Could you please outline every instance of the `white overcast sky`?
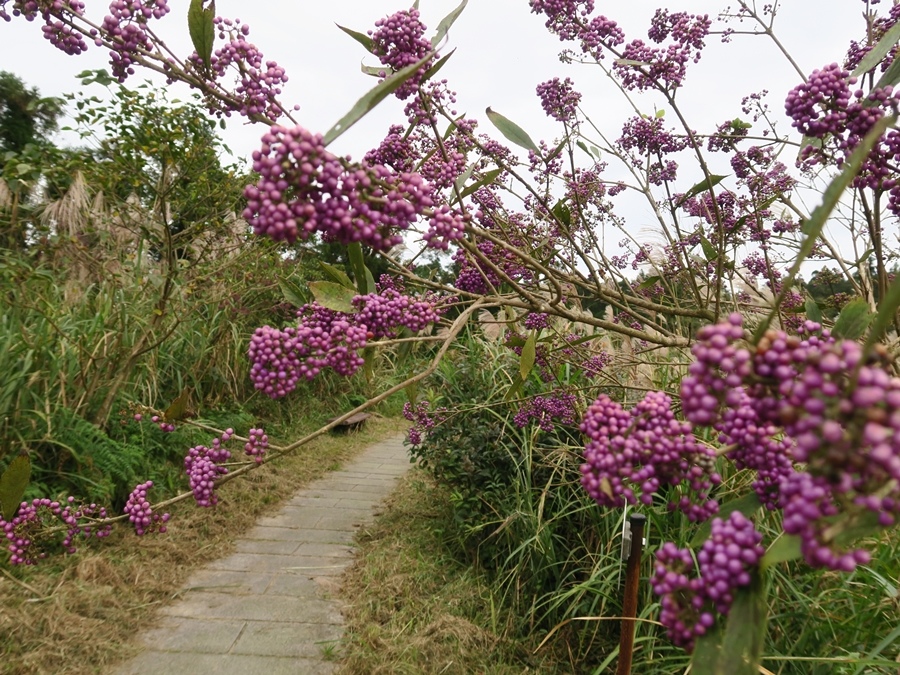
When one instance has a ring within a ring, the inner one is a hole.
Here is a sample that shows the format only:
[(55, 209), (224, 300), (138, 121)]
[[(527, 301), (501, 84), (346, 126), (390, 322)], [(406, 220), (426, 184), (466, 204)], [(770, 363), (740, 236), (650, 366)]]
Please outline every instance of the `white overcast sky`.
[[(616, 138), (624, 120), (620, 99), (597, 68), (561, 64), (556, 56), (562, 45), (544, 30), (542, 18), (530, 13), (527, 0), (472, 0), (451, 31), (448, 48), (458, 49), (441, 74), (459, 94), (457, 109), (481, 120), (482, 130), (494, 132), (483, 113), (488, 105), (519, 123), (536, 139), (552, 140), (559, 130), (545, 119), (534, 91), (537, 84), (555, 76), (571, 76), (585, 96), (584, 105), (604, 132)], [(358, 44), (335, 28), (336, 22), (363, 32), (372, 28), (376, 19), (408, 6), (401, 0), (336, 0), (329, 2), (302, 0), (217, 0), (217, 13), (251, 24), (251, 39), (269, 59), (275, 59), (291, 77), (283, 96), (287, 103), (301, 105), (296, 119), (311, 130), (325, 132), (375, 81), (359, 72), (362, 61), (376, 65)], [(715, 37), (703, 61), (691, 69), (685, 94), (693, 94), (695, 127), (735, 117), (742, 96), (768, 87), (772, 109), (780, 114), (785, 92), (799, 80), (780, 60), (772, 43), (762, 38), (735, 38), (734, 44), (723, 48)], [(859, 38), (864, 30), (861, 15), (864, 3), (859, 0), (785, 0), (775, 30), (806, 72), (842, 58), (849, 38)], [(0, 69), (11, 70), (48, 97), (79, 89), (75, 74), (86, 69), (106, 66), (106, 51), (94, 47), (79, 57), (66, 56), (40, 36), (40, 20), (30, 24), (20, 18), (8, 23), (0, 21)], [(380, 140), (391, 122), (402, 122), (402, 106), (392, 98), (336, 143), (335, 150), (357, 157)], [(621, 23), (628, 39), (646, 37), (648, 22), (659, 2), (643, 0), (609, 3), (597, 0), (598, 11)], [(154, 28), (183, 54), (190, 52), (186, 21), (187, 0), (168, 0), (172, 11)], [(237, 156), (248, 156), (264, 130), (232, 120), (225, 137)], [(421, 0), (421, 12), (429, 29), (458, 4), (458, 0)], [(674, 2), (668, 8), (717, 15), (727, 3), (704, 0)], [(87, 15), (99, 21), (106, 12), (106, 3), (86, 0)], [(171, 96), (186, 96), (185, 88), (172, 87)], [(131, 80), (136, 84), (146, 78), (140, 73)]]

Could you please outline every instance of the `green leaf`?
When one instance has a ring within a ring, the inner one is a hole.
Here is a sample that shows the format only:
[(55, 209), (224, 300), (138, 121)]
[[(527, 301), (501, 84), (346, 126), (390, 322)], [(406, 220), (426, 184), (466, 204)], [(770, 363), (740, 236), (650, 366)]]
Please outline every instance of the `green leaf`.
[(284, 278), (279, 278), (278, 284), (285, 300), (296, 307), (301, 307), (309, 302), (308, 292), (290, 279)]
[(422, 79), (423, 82), (432, 78), (438, 71), (442, 69), (450, 57), (457, 51), (454, 49), (434, 63), (425, 73)]
[(319, 264), (323, 271), (334, 281), (347, 288), (354, 289), (356, 288), (347, 274), (342, 270), (321, 260), (320, 259)]
[(336, 24), (338, 28), (347, 34), (359, 43), (370, 53), (374, 54), (374, 40), (369, 36), (365, 34), (340, 25)]
[(889, 327), (895, 320), (900, 303), (900, 277), (896, 277), (890, 285), (884, 297), (879, 304), (877, 313), (872, 324), (872, 328), (865, 344), (865, 352), (869, 353), (877, 341), (883, 338)]
[(815, 300), (809, 298), (805, 303), (805, 308), (807, 319), (816, 323), (822, 324), (823, 316), (821, 310)]
[(723, 632), (718, 620), (713, 628), (696, 640), (691, 660), (691, 675), (718, 675), (718, 666), (722, 648)]
[[(854, 264), (857, 266), (859, 266), (868, 261), (869, 257), (874, 253), (874, 248), (867, 248), (864, 252)], [(900, 25), (900, 23), (897, 24)]]
[(336, 283), (324, 281), (309, 282), (309, 288), (318, 304), (328, 309), (335, 311), (346, 313), (354, 313), (355, 309), (351, 302), (356, 293), (355, 291)]
[(691, 187), (675, 204), (676, 208), (680, 207), (687, 200), (701, 193), (709, 190), (727, 177), (727, 175), (710, 175), (708, 180), (705, 179)]
[(718, 258), (718, 254), (715, 247), (712, 244), (704, 235), (701, 235), (701, 247), (707, 262), (712, 262)]
[(532, 331), (529, 335), (522, 349), (519, 366), (519, 375), (523, 381), (527, 380), (528, 376), (534, 365), (536, 356), (536, 331)]
[(369, 66), (361, 63), (361, 70), (364, 74), (375, 77), (380, 78), (385, 77), (387, 73), (386, 66)]
[(868, 303), (864, 299), (858, 298), (847, 303), (840, 313), (831, 332), (834, 337), (855, 340), (859, 339), (865, 332), (874, 317), (870, 311)]
[(348, 249), (349, 259), (356, 283), (356, 289), (361, 296), (375, 291), (374, 284), (369, 288), (367, 270), (361, 245), (358, 241), (348, 245)]
[[(880, 89), (886, 86), (893, 86), (900, 82), (900, 54), (899, 53), (872, 89)], [(875, 101), (867, 101), (863, 104), (867, 107), (875, 105)]]
[(330, 144), (350, 128), (383, 100), (399, 88), (404, 83), (415, 76), (420, 69), (434, 56), (430, 53), (417, 62), (405, 67), (384, 79), (357, 101), (353, 108), (338, 121), (324, 136), (324, 142), (326, 146)]
[(441, 20), (437, 27), (435, 35), (431, 40), (432, 47), (436, 48), (446, 36), (450, 28), (465, 8), (467, 4), (468, 0), (463, 0), (460, 4), (446, 16)]
[(555, 218), (567, 228), (571, 226), (571, 212), (564, 200), (559, 200), (552, 210), (552, 213)]
[(4, 520), (11, 521), (14, 517), (18, 509), (25, 491), (30, 480), (31, 472), (31, 464), (28, 455), (23, 453), (15, 456), (0, 478), (0, 511)]
[(482, 178), (465, 188), (460, 195), (463, 198), (467, 197), (481, 188), (494, 182), (499, 175), (501, 174), (502, 170), (498, 168), (487, 172), (483, 174)]
[(163, 419), (170, 422), (179, 421), (184, 419), (188, 416), (189, 410), (189, 404), (191, 393), (191, 387), (185, 387), (181, 393), (167, 408), (163, 414)]
[(515, 376), (510, 388), (505, 395), (503, 399), (506, 401), (514, 400), (521, 389), (524, 383), (524, 381), (520, 374), (517, 373)]
[(851, 74), (852, 77), (857, 77), (876, 67), (900, 40), (900, 23), (893, 25), (869, 51), (860, 62)]
[(466, 183), (471, 177), (477, 165), (477, 162), (474, 162), (455, 180), (454, 185), (455, 192), (461, 192), (463, 189)]
[(652, 287), (661, 281), (661, 276), (655, 275), (647, 278), (641, 282), (638, 286), (639, 289), (646, 289)]
[(589, 150), (587, 146), (583, 141), (579, 140), (576, 141), (576, 146), (580, 148), (581, 149), (593, 159), (593, 155), (592, 154)]
[(539, 148), (525, 131), (519, 126), (501, 114), (494, 111), (488, 106), (486, 113), (489, 119), (502, 134), (506, 138), (513, 143), (519, 146), (533, 151), (539, 154)]
[(194, 48), (207, 70), (209, 69), (215, 35), (214, 21), (215, 15), (215, 0), (211, 0), (207, 8), (203, 8), (204, 0), (191, 0), (188, 15), (188, 24), (189, 32)]
[[(739, 498), (732, 500), (721, 505), (715, 517), (724, 519), (728, 517), (732, 512), (737, 511), (748, 518), (751, 518), (761, 506), (761, 503), (758, 496), (755, 492), (749, 492)], [(711, 532), (711, 519), (701, 524), (689, 544), (691, 548), (695, 548), (707, 540)]]
[(765, 587), (758, 573), (753, 573), (750, 585), (736, 590), (735, 598), (729, 613), (724, 635), (722, 652), (718, 671), (724, 675), (758, 675), (765, 638), (767, 613), (765, 591)]
[(372, 347), (367, 347), (363, 349), (364, 365), (363, 363), (364, 375), (367, 383), (370, 384), (374, 381), (374, 371), (375, 349)]
[(783, 534), (770, 545), (760, 563), (760, 569), (764, 571), (773, 565), (783, 562), (787, 562), (798, 559), (802, 556), (801, 545), (802, 540), (798, 536), (794, 535)]

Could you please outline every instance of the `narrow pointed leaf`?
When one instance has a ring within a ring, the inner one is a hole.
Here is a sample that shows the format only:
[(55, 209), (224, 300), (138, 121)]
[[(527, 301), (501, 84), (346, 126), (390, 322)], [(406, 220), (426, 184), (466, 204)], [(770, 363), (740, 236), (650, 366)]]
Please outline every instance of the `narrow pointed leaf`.
[(334, 281), (351, 290), (355, 288), (353, 283), (347, 274), (342, 270), (323, 261), (319, 261), (319, 264), (323, 271)]
[(874, 318), (871, 330), (865, 345), (867, 354), (877, 341), (883, 338), (889, 327), (895, 320), (900, 303), (900, 277), (897, 277), (889, 286), (885, 296), (879, 304), (877, 314)]
[(279, 278), (278, 283), (279, 287), (285, 300), (294, 306), (299, 308), (308, 303), (309, 300), (307, 291), (291, 280), (286, 278)]
[(797, 536), (784, 534), (772, 543), (767, 550), (760, 564), (760, 569), (765, 570), (772, 566), (781, 562), (786, 562), (798, 559), (802, 556), (801, 545), (801, 539)]
[(431, 40), (431, 44), (433, 48), (437, 47), (443, 40), (446, 36), (450, 28), (465, 8), (469, 0), (463, 0), (460, 4), (439, 22), (435, 34)]
[(400, 70), (385, 79), (360, 98), (350, 111), (341, 118), (324, 136), (324, 145), (329, 145), (350, 128), (383, 100), (416, 74), (434, 55), (429, 54), (423, 59)]
[(859, 339), (865, 332), (874, 317), (870, 311), (868, 303), (864, 300), (860, 298), (851, 301), (841, 310), (831, 334), (835, 337), (853, 340)]
[(852, 77), (857, 77), (876, 67), (900, 40), (900, 23), (893, 25), (882, 37), (874, 47), (866, 54), (857, 67), (851, 74)]
[(675, 204), (676, 208), (681, 206), (687, 200), (701, 193), (706, 192), (726, 178), (726, 175), (710, 175), (708, 180), (704, 179), (690, 188)]
[(513, 143), (519, 146), (533, 151), (539, 154), (539, 148), (525, 131), (518, 125), (501, 114), (494, 111), (488, 106), (486, 113), (489, 119), (502, 134), (506, 138)]
[(494, 169), (487, 172), (478, 180), (474, 183), (468, 186), (462, 191), (460, 197), (465, 198), (481, 188), (489, 184), (493, 183), (503, 170), (500, 169)]
[(188, 29), (194, 47), (207, 70), (209, 69), (215, 35), (214, 21), (215, 15), (215, 0), (211, 0), (207, 8), (203, 8), (204, 0), (191, 0), (188, 12)]
[(168, 407), (163, 414), (163, 418), (167, 421), (172, 422), (182, 420), (189, 416), (189, 405), (191, 393), (190, 387), (185, 387), (181, 393)]
[(807, 319), (814, 322), (821, 324), (823, 317), (821, 310), (815, 300), (809, 298), (805, 303), (805, 308)]
[(17, 512), (26, 488), (29, 484), (31, 472), (31, 463), (27, 454), (18, 454), (10, 463), (0, 478), (0, 511), (4, 520), (11, 521)]
[(712, 262), (718, 258), (718, 254), (715, 247), (713, 245), (705, 236), (701, 235), (701, 247), (707, 262)]
[(536, 332), (532, 331), (529, 335), (522, 350), (519, 367), (519, 373), (522, 380), (527, 380), (528, 376), (534, 365), (536, 354)]
[(348, 252), (351, 266), (359, 295), (365, 295), (375, 291), (374, 285), (369, 287), (367, 276), (367, 271), (361, 244), (357, 241), (348, 245)]
[(724, 635), (719, 672), (723, 675), (758, 675), (765, 638), (767, 612), (766, 607), (765, 588), (758, 573), (754, 573), (751, 584), (736, 591), (735, 598), (729, 613)]
[(356, 293), (354, 290), (346, 288), (340, 284), (324, 281), (318, 281), (309, 283), (310, 290), (317, 303), (325, 308), (344, 313), (353, 313), (355, 310), (351, 302)]
[(370, 53), (374, 54), (374, 40), (369, 36), (365, 34), (340, 25), (336, 24), (338, 28), (347, 34), (359, 43)]
[[(749, 492), (743, 496), (720, 505), (719, 511), (715, 517), (724, 519), (728, 517), (732, 512), (737, 511), (748, 518), (751, 518), (758, 510), (762, 506), (759, 498), (755, 492)], [(695, 548), (703, 544), (708, 538), (711, 532), (711, 519), (700, 525), (690, 543), (691, 548)]]

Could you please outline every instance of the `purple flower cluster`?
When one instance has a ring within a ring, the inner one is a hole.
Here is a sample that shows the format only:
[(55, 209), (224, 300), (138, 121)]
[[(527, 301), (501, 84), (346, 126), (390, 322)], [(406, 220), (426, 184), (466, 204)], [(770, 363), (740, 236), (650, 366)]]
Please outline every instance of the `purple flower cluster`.
[(577, 398), (572, 394), (562, 390), (558, 390), (545, 395), (538, 395), (525, 402), (513, 418), (514, 423), (520, 428), (524, 427), (532, 420), (536, 420), (541, 430), (552, 433), (557, 423), (566, 426), (574, 426), (576, 419), (576, 412)]
[(529, 330), (540, 330), (549, 328), (550, 322), (549, 314), (535, 312), (530, 312), (525, 318), (524, 323), (524, 327)]
[(215, 482), (218, 477), (228, 473), (228, 469), (221, 465), (231, 457), (231, 453), (222, 445), (230, 440), (234, 433), (232, 429), (227, 429), (220, 438), (215, 438), (212, 443), (212, 447), (199, 445), (189, 449), (184, 461), (184, 467), (189, 479), (189, 484), (197, 504), (203, 507), (212, 507), (218, 503), (218, 497), (215, 491)]
[(763, 556), (762, 536), (748, 519), (735, 510), (727, 519), (715, 518), (712, 522), (711, 534), (697, 555), (698, 576), (694, 576), (695, 566), (690, 549), (680, 549), (672, 542), (665, 543), (657, 552), (655, 570), (651, 582), (654, 592), (660, 597), (661, 609), (659, 618), (673, 642), (689, 651), (693, 648), (694, 640), (707, 632), (715, 623), (713, 610), (726, 617), (734, 600), (735, 591), (750, 584), (752, 580), (752, 573)]
[[(390, 16), (376, 21), (376, 30), (368, 32), (373, 41), (373, 51), (383, 65), (387, 66), (395, 72), (412, 65), (426, 57), (433, 50), (430, 41), (424, 38), (426, 27), (420, 20), (420, 13), (416, 8), (397, 12)], [(402, 100), (410, 97), (415, 93), (429, 65), (427, 62), (415, 76), (405, 82), (395, 91), (395, 95)]]
[(373, 293), (353, 298), (352, 303), (356, 310), (354, 318), (358, 325), (365, 326), (373, 338), (394, 337), (398, 328), (403, 327), (415, 333), (438, 321), (440, 314), (438, 300), (429, 296), (419, 299), (405, 295), (391, 288), (386, 288), (377, 293)]
[(247, 205), (243, 214), (257, 234), (265, 234), (276, 240), (292, 243), (298, 239), (306, 240), (313, 232), (320, 232), (327, 240), (345, 243), (361, 242), (379, 251), (386, 251), (403, 240), (398, 232), (408, 229), (423, 214), (430, 210), (430, 231), (425, 237), (433, 247), (445, 247), (448, 241), (461, 238), (464, 226), (463, 217), (445, 205), (434, 209), (437, 200), (433, 188), (417, 173), (396, 173), (383, 165), (352, 165), (326, 151), (322, 136), (298, 127), (290, 129), (274, 125), (263, 137), (263, 148), (253, 153), (253, 169), (261, 176), (258, 184), (244, 189)]
[(243, 449), (247, 455), (254, 458), (257, 464), (262, 463), (263, 457), (267, 450), (269, 444), (268, 437), (261, 428), (250, 428), (248, 435), (248, 440)]
[(10, 564), (32, 565), (49, 555), (46, 546), (52, 542), (42, 531), (62, 525), (66, 527), (65, 534), (61, 542), (62, 549), (70, 555), (76, 552), (74, 541), (80, 535), (86, 538), (93, 536), (100, 538), (108, 536), (111, 530), (111, 525), (94, 525), (93, 521), (108, 518), (106, 509), (95, 504), (86, 505), (77, 503), (74, 497), (69, 496), (65, 503), (47, 498), (36, 498), (30, 502), (22, 502), (15, 517), (9, 522), (0, 517), (0, 528), (9, 542)]
[(558, 77), (538, 85), (535, 91), (541, 100), (542, 108), (549, 117), (561, 122), (572, 124), (576, 122), (577, 107), (581, 99), (581, 94), (573, 89), (573, 82), (568, 77), (561, 82)]
[(697, 442), (690, 430), (690, 424), (676, 420), (671, 409), (671, 398), (661, 392), (649, 392), (629, 413), (604, 393), (589, 408), (579, 429), (589, 438), (585, 451), (585, 463), (581, 466), (582, 484), (594, 500), (602, 506), (620, 507), (626, 504), (651, 504), (654, 496), (662, 487), (684, 485), (687, 489), (682, 497), (670, 500), (669, 509), (681, 509), (691, 521), (703, 521), (718, 512), (718, 504), (710, 495), (711, 490), (722, 481), (715, 471), (715, 453)]
[(136, 534), (141, 536), (149, 532), (165, 533), (167, 529), (166, 524), (170, 518), (170, 513), (158, 514), (153, 513), (152, 507), (147, 498), (147, 493), (153, 486), (152, 480), (136, 486), (130, 494), (123, 510), (135, 528)]

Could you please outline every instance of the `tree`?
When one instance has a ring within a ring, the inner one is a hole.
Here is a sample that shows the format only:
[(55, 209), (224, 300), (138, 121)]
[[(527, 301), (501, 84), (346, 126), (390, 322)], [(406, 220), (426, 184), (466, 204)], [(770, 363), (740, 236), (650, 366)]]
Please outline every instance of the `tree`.
[(6, 160), (4, 155), (9, 152), (19, 153), (29, 144), (49, 144), (48, 136), (57, 130), (58, 121), (64, 109), (59, 98), (42, 98), (37, 88), (28, 88), (20, 77), (7, 71), (0, 71), (0, 154), (0, 171)]

